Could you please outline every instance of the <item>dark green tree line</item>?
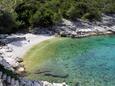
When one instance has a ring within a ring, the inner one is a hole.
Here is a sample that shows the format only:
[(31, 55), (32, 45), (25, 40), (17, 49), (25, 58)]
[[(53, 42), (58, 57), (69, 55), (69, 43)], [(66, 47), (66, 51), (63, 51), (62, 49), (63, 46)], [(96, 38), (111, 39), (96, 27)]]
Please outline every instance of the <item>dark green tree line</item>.
[(103, 13), (110, 14), (115, 13), (115, 0), (9, 0), (9, 2), (6, 1), (8, 0), (1, 0), (0, 3), (1, 10), (0, 17), (0, 23), (1, 21), (0, 28), (0, 32), (11, 32), (16, 30), (19, 28), (37, 27), (38, 26), (45, 27), (52, 26), (56, 24), (61, 21), (62, 18), (65, 18), (71, 20), (75, 20), (78, 18), (86, 20), (93, 20), (91, 21), (100, 20), (101, 18), (101, 14)]

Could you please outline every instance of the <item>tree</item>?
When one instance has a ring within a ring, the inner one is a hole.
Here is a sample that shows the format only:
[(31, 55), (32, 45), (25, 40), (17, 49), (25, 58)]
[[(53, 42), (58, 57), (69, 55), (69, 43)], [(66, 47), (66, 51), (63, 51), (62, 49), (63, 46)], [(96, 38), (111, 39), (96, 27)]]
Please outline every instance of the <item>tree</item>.
[(10, 33), (15, 31), (17, 27), (17, 25), (15, 21), (15, 19), (14, 21), (10, 13), (5, 12), (0, 10), (0, 33)]

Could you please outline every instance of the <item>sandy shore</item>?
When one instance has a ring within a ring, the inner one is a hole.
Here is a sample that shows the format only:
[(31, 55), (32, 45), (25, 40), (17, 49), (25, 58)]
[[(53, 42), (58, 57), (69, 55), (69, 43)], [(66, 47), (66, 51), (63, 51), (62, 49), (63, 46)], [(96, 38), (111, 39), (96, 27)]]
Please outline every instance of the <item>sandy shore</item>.
[[(47, 40), (53, 38), (53, 36), (43, 35), (38, 35), (27, 33), (29, 34), (16, 34), (11, 36), (14, 37), (24, 37), (27, 39), (23, 40), (15, 41), (8, 44), (6, 45), (8, 46), (3, 47), (0, 51), (2, 54), (3, 52), (3, 56), (6, 61), (11, 65), (15, 65), (16, 63), (16, 58), (19, 57), (17, 58), (22, 58), (25, 53), (33, 46), (45, 40)], [(11, 51), (12, 52), (8, 52), (7, 49), (10, 49)]]

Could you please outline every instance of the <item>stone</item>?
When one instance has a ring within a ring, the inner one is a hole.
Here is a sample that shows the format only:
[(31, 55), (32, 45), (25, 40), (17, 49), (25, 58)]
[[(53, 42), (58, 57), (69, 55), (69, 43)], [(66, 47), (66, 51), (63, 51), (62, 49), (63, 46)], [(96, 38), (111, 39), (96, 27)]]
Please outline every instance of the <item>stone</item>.
[(2, 78), (2, 74), (4, 73), (0, 72), (0, 78)]
[(3, 83), (1, 79), (0, 80), (0, 86), (3, 86)]
[(5, 74), (4, 73), (2, 78), (3, 80), (7, 80), (7, 75)]
[(7, 82), (10, 83), (11, 81), (11, 77), (9, 75), (7, 78)]
[(51, 72), (47, 72), (43, 75), (48, 76), (57, 77), (62, 78), (66, 78), (70, 75), (66, 74), (56, 73)]
[(24, 67), (20, 67), (16, 70), (18, 74), (24, 73), (25, 72), (25, 68)]
[(81, 86), (80, 83), (81, 82), (77, 82), (73, 85), (76, 86)]
[(16, 82), (15, 86), (20, 86), (19, 81), (17, 79)]
[(26, 82), (26, 86), (33, 86), (33, 82), (29, 80), (27, 81)]
[(17, 62), (11, 66), (15, 69), (17, 69), (17, 68), (19, 65), (19, 63)]
[(34, 82), (34, 86), (41, 86), (38, 82), (34, 81), (33, 84)]
[(46, 81), (43, 81), (43, 86), (54, 86), (52, 84)]
[(2, 62), (3, 58), (0, 57), (0, 64)]
[(24, 61), (22, 60), (24, 59), (17, 57), (16, 61), (20, 63)]
[(62, 83), (53, 83), (53, 86), (65, 86), (69, 86), (65, 84), (67, 83), (64, 82)]
[(13, 77), (11, 80), (11, 86), (14, 86), (15, 84), (15, 79)]

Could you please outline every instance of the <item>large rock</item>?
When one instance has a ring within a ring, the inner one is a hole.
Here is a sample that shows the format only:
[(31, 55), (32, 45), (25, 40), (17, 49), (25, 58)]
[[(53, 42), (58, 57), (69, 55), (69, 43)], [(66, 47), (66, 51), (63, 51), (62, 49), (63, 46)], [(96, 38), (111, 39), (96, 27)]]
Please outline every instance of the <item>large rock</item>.
[(20, 63), (23, 62), (23, 59), (18, 57), (15, 59), (15, 60)]

